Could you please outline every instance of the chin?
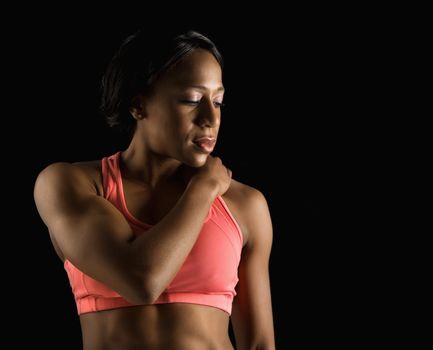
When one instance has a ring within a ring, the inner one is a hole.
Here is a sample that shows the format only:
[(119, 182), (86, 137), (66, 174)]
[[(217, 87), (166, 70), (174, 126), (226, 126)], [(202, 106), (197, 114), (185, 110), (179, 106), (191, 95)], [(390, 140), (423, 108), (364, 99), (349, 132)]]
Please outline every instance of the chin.
[(208, 155), (201, 155), (199, 156), (193, 157), (189, 159), (186, 160), (185, 163), (186, 164), (191, 167), (198, 168), (203, 166), (206, 162)]

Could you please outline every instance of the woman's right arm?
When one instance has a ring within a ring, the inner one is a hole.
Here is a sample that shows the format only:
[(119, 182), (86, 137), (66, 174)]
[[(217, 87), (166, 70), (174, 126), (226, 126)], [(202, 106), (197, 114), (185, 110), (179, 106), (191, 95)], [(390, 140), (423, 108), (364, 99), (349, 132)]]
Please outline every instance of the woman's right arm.
[(42, 219), (48, 228), (65, 259), (69, 260), (82, 271), (117, 292), (132, 303), (149, 304), (155, 301), (176, 275), (192, 248), (198, 236), (205, 218), (215, 198), (227, 190), (231, 177), (231, 172), (224, 167), (219, 159), (209, 157), (209, 161), (190, 181), (185, 191), (175, 206), (159, 223), (135, 239), (128, 223), (121, 212), (108, 201), (97, 194), (96, 189), (90, 178), (79, 167), (66, 163), (55, 163), (44, 169), (38, 176), (35, 184), (34, 195), (37, 208)]

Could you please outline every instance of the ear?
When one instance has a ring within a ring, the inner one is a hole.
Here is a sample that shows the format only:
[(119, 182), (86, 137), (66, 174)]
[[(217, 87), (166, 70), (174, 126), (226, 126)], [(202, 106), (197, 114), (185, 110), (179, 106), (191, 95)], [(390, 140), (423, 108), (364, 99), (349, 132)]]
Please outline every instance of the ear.
[(139, 120), (143, 119), (146, 115), (145, 106), (145, 101), (143, 96), (142, 95), (138, 95), (133, 98), (131, 102), (131, 105), (129, 110), (134, 119)]

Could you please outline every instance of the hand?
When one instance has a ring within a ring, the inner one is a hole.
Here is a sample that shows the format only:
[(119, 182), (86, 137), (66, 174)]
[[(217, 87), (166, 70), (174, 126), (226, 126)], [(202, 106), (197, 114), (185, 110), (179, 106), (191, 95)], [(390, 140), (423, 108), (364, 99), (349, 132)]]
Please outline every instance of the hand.
[(232, 176), (232, 171), (223, 165), (222, 160), (218, 157), (208, 156), (206, 162), (202, 167), (196, 168), (189, 167), (185, 167), (183, 174), (185, 179), (188, 183), (193, 182), (197, 182), (209, 184), (218, 187), (218, 196), (224, 194), (228, 189), (230, 185)]

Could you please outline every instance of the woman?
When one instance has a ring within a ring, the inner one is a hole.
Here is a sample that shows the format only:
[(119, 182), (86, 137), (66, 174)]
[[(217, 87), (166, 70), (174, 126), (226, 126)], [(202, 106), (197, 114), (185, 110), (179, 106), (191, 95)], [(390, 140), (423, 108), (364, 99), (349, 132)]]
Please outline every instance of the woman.
[(42, 170), (35, 183), (34, 195), (39, 214), (48, 228), (54, 248), (64, 263), (76, 302), (82, 330), (84, 349), (98, 350), (121, 349), (233, 349), (228, 330), (231, 319), (237, 349), (275, 349), (268, 265), (272, 242), (272, 225), (266, 200), (259, 191), (232, 179), (231, 174), (219, 158), (210, 155), (216, 143), (220, 124), (224, 90), (222, 79), (222, 58), (214, 44), (200, 33), (190, 31), (165, 41), (144, 32), (138, 32), (126, 39), (110, 63), (103, 79), (102, 108), (110, 125), (130, 132), (130, 143), (126, 149), (93, 162), (54, 163)]

